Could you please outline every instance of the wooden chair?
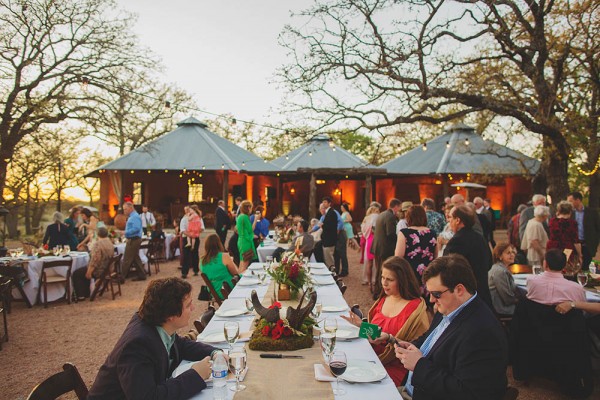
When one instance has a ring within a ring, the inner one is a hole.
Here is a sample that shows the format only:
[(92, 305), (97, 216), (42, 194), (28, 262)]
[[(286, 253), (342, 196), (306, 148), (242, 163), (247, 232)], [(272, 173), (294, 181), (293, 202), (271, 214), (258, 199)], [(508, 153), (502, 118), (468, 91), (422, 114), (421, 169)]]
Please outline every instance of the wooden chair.
[[(9, 314), (11, 313), (11, 301), (24, 301), (27, 307), (31, 308), (32, 306), (23, 288), (24, 283), (29, 281), (28, 275), (23, 266), (23, 261), (16, 261), (18, 262), (0, 263), (0, 275), (9, 278), (11, 289), (5, 306)], [(17, 288), (21, 296), (21, 299), (14, 299), (12, 296), (12, 288)]]
[[(111, 257), (108, 265), (103, 275), (96, 280), (95, 285), (90, 297), (90, 301), (94, 301), (97, 296), (102, 296), (106, 289), (110, 287), (112, 298), (112, 300), (115, 300), (117, 294), (122, 296), (120, 281), (120, 275), (117, 269), (117, 265), (120, 265), (120, 263), (122, 256), (120, 253), (119, 255)], [(115, 291), (114, 287), (115, 283), (119, 289)]]
[[(56, 284), (65, 283), (65, 297), (68, 303), (71, 304), (71, 276), (73, 260), (72, 258), (63, 258), (62, 260), (48, 261), (43, 263), (40, 275), (38, 292), (36, 301), (41, 302), (41, 298), (42, 290), (44, 293), (44, 299), (43, 303), (45, 308), (47, 308), (48, 301), (47, 300), (47, 288), (49, 284)], [(66, 276), (62, 276), (55, 273), (52, 269), (58, 267), (67, 267), (67, 272)], [(52, 273), (48, 273), (50, 269)]]
[(199, 334), (203, 332), (203, 331), (211, 320), (215, 313), (215, 307), (211, 305), (209, 305), (206, 311), (201, 315), (199, 319), (194, 321), (194, 325)]
[(34, 388), (27, 398), (27, 400), (53, 400), (58, 398), (62, 395), (74, 391), (79, 400), (83, 400), (87, 398), (88, 393), (88, 389), (75, 365), (66, 362), (63, 366), (63, 371), (55, 374), (46, 379)]
[(342, 295), (344, 295), (344, 294), (347, 289), (347, 287), (341, 279), (340, 279), (336, 281), (336, 285), (337, 284), (339, 289), (340, 289)]
[(150, 270), (150, 264), (154, 264), (155, 270), (155, 275), (160, 271), (160, 266), (159, 262), (162, 260), (165, 260), (164, 254), (165, 254), (164, 240), (159, 238), (149, 240), (148, 245), (147, 255), (148, 259), (148, 267)]
[(222, 296), (223, 294), (223, 300), (227, 299), (232, 290), (231, 286), (227, 283), (229, 282), (224, 281), (222, 284), (221, 291)]
[(232, 282), (234, 288), (240, 280), (241, 278), (242, 277), (238, 274), (237, 274), (232, 277)]
[(513, 275), (516, 274), (529, 274), (533, 273), (532, 266), (528, 265), (520, 264), (513, 264), (508, 267), (508, 269)]
[(202, 272), (201, 276), (205, 283), (207, 287), (208, 287), (214, 302), (216, 302), (219, 306), (222, 304), (223, 300), (219, 297), (217, 292), (212, 283), (209, 279), (206, 274)]
[(6, 279), (4, 282), (0, 283), (0, 296), (1, 300), (0, 307), (0, 313), (2, 313), (3, 321), (3, 333), (0, 334), (0, 350), (2, 350), (2, 343), (9, 340), (7, 320), (7, 306), (9, 299), (11, 287), (12, 287), (10, 279)]
[(151, 265), (152, 263), (150, 257), (150, 244), (149, 242), (145, 242), (140, 245), (140, 250), (145, 250), (146, 255), (148, 259), (147, 264), (147, 269), (146, 274), (149, 276), (151, 276)]

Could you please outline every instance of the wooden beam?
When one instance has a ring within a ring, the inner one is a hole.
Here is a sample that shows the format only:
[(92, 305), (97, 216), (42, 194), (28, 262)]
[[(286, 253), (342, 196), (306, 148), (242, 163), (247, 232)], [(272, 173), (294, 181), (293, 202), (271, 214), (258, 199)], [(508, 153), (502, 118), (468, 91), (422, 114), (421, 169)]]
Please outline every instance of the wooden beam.
[(368, 208), (372, 200), (372, 179), (371, 175), (367, 175), (365, 179), (365, 200), (364, 198), (365, 204), (365, 209), (369, 209)]
[(317, 212), (317, 201), (316, 196), (317, 190), (315, 173), (311, 174), (311, 175), (309, 187), (309, 219), (316, 218)]
[(225, 203), (226, 205), (228, 204), (229, 184), (229, 170), (224, 170), (223, 173), (223, 182), (222, 195), (222, 199)]

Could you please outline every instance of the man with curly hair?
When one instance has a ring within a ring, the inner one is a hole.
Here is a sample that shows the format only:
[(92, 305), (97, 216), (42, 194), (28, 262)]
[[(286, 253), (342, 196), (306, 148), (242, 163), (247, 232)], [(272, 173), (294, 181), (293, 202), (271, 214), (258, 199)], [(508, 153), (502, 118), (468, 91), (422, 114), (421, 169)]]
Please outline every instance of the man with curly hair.
[[(189, 319), (194, 308), (190, 284), (179, 278), (173, 277), (151, 281), (147, 288), (141, 305), (130, 321), (123, 334), (102, 366), (88, 395), (88, 400), (107, 399), (188, 399), (207, 387), (205, 381), (211, 373), (209, 361), (213, 352), (218, 350), (211, 346), (180, 337), (175, 333), (178, 329), (187, 327)], [(174, 378), (170, 378), (174, 369), (183, 360), (201, 360), (193, 365), (191, 369)]]

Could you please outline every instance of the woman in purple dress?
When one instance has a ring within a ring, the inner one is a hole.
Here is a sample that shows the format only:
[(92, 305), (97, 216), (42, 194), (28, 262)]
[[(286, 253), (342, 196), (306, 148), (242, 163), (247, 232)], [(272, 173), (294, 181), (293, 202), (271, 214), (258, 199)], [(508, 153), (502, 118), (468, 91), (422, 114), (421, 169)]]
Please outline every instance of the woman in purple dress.
[(437, 242), (435, 233), (427, 227), (427, 218), (426, 213), (423, 207), (419, 205), (413, 205), (406, 212), (406, 219), (408, 227), (401, 230), (398, 236), (395, 252), (395, 256), (403, 257), (408, 261), (415, 273), (418, 281), (421, 282), (421, 278), (424, 271), (431, 261), (437, 257)]

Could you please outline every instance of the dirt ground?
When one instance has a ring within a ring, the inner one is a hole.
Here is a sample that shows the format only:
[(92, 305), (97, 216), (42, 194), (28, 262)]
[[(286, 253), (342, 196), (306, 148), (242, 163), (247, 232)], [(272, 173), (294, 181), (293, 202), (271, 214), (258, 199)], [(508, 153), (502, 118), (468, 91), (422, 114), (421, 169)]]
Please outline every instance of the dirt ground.
[[(123, 295), (113, 301), (107, 294), (93, 302), (87, 301), (69, 305), (65, 302), (54, 303), (46, 309), (38, 305), (28, 310), (23, 302), (13, 302), (12, 312), (8, 317), (10, 341), (4, 344), (0, 356), (2, 367), (0, 371), (0, 398), (8, 400), (24, 400), (34, 386), (53, 373), (60, 371), (64, 362), (71, 362), (76, 365), (88, 387), (92, 384), (98, 370), (140, 303), (148, 281), (136, 282), (127, 281), (123, 288)], [(350, 305), (359, 304), (362, 310), (367, 311), (372, 303), (368, 287), (360, 284), (359, 256), (357, 251), (348, 249), (350, 264), (350, 275), (343, 280), (348, 287), (345, 297)], [(509, 368), (509, 384), (520, 391), (519, 399), (562, 399), (566, 397), (560, 395), (556, 384), (547, 380), (537, 379), (527, 383), (513, 382)], [(160, 272), (152, 275), (150, 279), (160, 277), (179, 276), (178, 260), (160, 264)], [(198, 301), (191, 322), (206, 309), (207, 303)], [(187, 278), (194, 287), (195, 297), (201, 285), (201, 278), (191, 276)], [(596, 389), (592, 397), (600, 398), (600, 378), (596, 377)], [(69, 399), (75, 396), (64, 396)]]

